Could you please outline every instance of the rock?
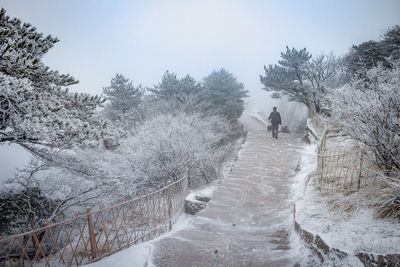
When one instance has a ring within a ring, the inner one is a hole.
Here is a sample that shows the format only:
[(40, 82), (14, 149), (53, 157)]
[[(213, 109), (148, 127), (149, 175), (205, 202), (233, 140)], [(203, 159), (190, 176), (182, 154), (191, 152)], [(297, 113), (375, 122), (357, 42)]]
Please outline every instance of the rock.
[(295, 220), (294, 223), (295, 228), (296, 232), (300, 235), (301, 239), (307, 243), (309, 245), (313, 245), (314, 241), (314, 238), (313, 234), (301, 228), (300, 224)]
[(205, 196), (201, 195), (197, 195), (196, 194), (195, 199), (202, 202), (208, 202), (210, 201), (210, 197)]
[(383, 256), (383, 264), (387, 264), (384, 266), (400, 266), (400, 254), (388, 254)]
[(284, 133), (290, 133), (289, 127), (285, 125), (286, 126), (282, 126), (281, 128), (281, 132)]
[(365, 266), (377, 266), (378, 264), (378, 260), (376, 256), (366, 253), (360, 253), (356, 254), (356, 256), (364, 265)]
[(360, 252), (356, 256), (364, 265), (365, 266), (400, 266), (400, 254), (390, 254), (382, 255), (374, 254), (364, 253)]
[(314, 244), (320, 249), (327, 255), (329, 254), (329, 250), (330, 250), (329, 246), (323, 241), (321, 237), (317, 234), (315, 238)]
[(348, 255), (348, 254), (336, 248), (331, 248), (333, 252), (339, 259), (343, 259), (349, 256)]
[[(313, 234), (303, 229), (299, 223), (294, 219), (294, 228), (301, 238), (308, 246), (313, 252), (320, 260), (322, 262), (324, 262), (324, 257), (322, 253), (327, 256), (334, 254), (338, 259), (343, 259), (349, 256), (349, 254), (337, 248), (329, 247), (318, 234), (315, 235), (315, 239)], [(362, 262), (364, 266), (370, 267), (375, 266), (400, 266), (400, 254), (386, 254), (384, 255), (361, 252), (355, 255), (353, 254), (356, 257)]]
[(194, 200), (190, 200), (186, 199), (185, 202), (185, 213), (193, 215), (197, 214), (200, 210), (204, 209), (204, 207), (208, 204), (205, 202)]
[(297, 233), (301, 234), (301, 230), (302, 230), (298, 222), (295, 220), (294, 222), (294, 226)]
[(312, 245), (314, 240), (314, 238), (313, 234), (303, 229), (301, 235), (302, 233), (302, 238), (308, 245)]

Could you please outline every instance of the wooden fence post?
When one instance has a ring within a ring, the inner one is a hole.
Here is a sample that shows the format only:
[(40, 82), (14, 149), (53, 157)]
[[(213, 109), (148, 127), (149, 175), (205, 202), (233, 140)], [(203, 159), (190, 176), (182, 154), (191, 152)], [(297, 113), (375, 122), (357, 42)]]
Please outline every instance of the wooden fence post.
[(89, 233), (90, 243), (92, 255), (92, 260), (95, 260), (97, 257), (97, 247), (95, 239), (94, 231), (93, 226), (93, 222), (91, 212), (91, 208), (89, 208), (88, 207), (87, 212), (88, 227)]
[(168, 185), (168, 211), (169, 227), (169, 231), (173, 230), (172, 229), (172, 220), (171, 222), (172, 216), (172, 204), (171, 187), (171, 182), (169, 182)]
[(187, 167), (185, 171), (186, 181), (187, 179), (186, 184), (186, 192), (184, 193), (188, 194), (190, 190), (190, 181), (189, 172), (189, 168)]
[(295, 220), (296, 216), (296, 205), (297, 204), (293, 203), (293, 217)]
[(363, 156), (364, 152), (362, 150), (360, 153), (360, 167), (358, 179), (357, 190), (360, 190), (360, 182), (362, 174), (362, 168), (363, 160)]
[[(323, 155), (319, 155), (321, 162), (320, 178), (320, 186), (322, 190), (323, 182), (324, 169), (325, 161), (325, 154)], [(323, 150), (321, 150), (320, 152), (321, 154)]]

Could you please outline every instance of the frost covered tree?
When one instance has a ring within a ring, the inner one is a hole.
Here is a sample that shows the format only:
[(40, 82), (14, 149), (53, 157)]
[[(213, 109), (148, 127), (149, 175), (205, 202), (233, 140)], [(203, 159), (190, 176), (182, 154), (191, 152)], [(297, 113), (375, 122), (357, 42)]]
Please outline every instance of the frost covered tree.
[(191, 96), (196, 96), (204, 92), (203, 86), (199, 83), (192, 77), (188, 75), (180, 79), (175, 75), (177, 74), (166, 71), (163, 76), (161, 81), (158, 85), (153, 88), (148, 88), (158, 99), (171, 100), (176, 100), (180, 102), (185, 102), (186, 99)]
[(286, 52), (281, 53), (281, 60), (278, 61), (279, 65), (274, 65), (264, 66), (265, 76), (260, 75), (260, 81), (264, 86), (263, 90), (274, 92), (272, 98), (280, 98), (284, 96), (288, 97), (289, 101), (293, 101), (305, 104), (310, 109), (321, 112), (321, 102), (326, 101), (325, 96), (329, 87), (339, 83), (341, 70), (341, 59), (331, 54), (326, 55), (322, 54), (312, 58), (312, 56), (305, 48), (300, 50), (293, 48), (286, 47)]
[[(394, 61), (389, 60), (384, 64), (380, 64), (367, 70), (361, 69), (361, 75), (356, 75), (350, 83), (336, 91), (333, 100), (333, 117), (342, 125), (345, 132), (355, 139), (363, 143), (374, 153), (376, 165), (381, 169), (379, 195), (373, 204), (376, 209), (376, 215), (379, 217), (395, 217), (400, 218), (400, 60)], [(387, 64), (391, 64), (389, 68)]]
[(387, 68), (392, 68), (391, 60), (396, 60), (400, 59), (400, 24), (388, 29), (382, 36), (381, 40), (377, 41), (372, 40), (353, 46), (348, 54), (345, 58), (345, 63), (351, 75), (358, 75), (356, 76), (361, 77), (366, 73), (361, 70), (367, 70), (376, 67), (380, 65)]
[[(42, 58), (54, 45), (59, 40), (50, 35), (46, 37), (37, 32), (36, 28), (15, 18), (9, 18), (3, 8), (0, 12), (0, 143), (11, 142), (22, 146), (32, 153), (42, 165), (62, 170), (69, 173), (73, 177), (84, 177), (92, 182), (93, 187), (100, 186), (100, 182), (94, 183), (100, 176), (97, 170), (76, 157), (74, 150), (80, 148), (91, 148), (99, 150), (114, 148), (118, 145), (120, 132), (109, 125), (107, 121), (99, 116), (97, 110), (103, 103), (104, 99), (86, 94), (70, 93), (66, 87), (78, 83), (73, 77), (53, 71), (42, 62)], [(27, 207), (33, 203), (48, 205), (49, 209), (42, 213), (31, 210), (29, 214), (36, 213), (38, 220), (32, 220), (28, 217), (20, 221), (20, 225), (43, 221), (48, 216), (52, 217), (59, 206), (66, 202), (71, 203), (76, 200), (81, 202), (82, 198), (73, 198), (65, 202), (67, 194), (50, 196), (48, 191), (42, 186), (47, 183), (36, 183), (36, 173), (45, 171), (41, 168), (36, 168), (35, 175), (30, 172), (22, 170), (9, 182), (14, 186), (2, 192), (1, 206), (14, 207), (12, 203), (29, 195), (31, 202), (27, 202)], [(47, 184), (59, 189), (67, 189), (65, 176), (53, 175)], [(74, 194), (85, 192), (75, 188)], [(35, 165), (29, 165), (27, 169), (35, 169)], [(78, 179), (71, 179), (72, 184)]]
[(229, 121), (234, 122), (238, 120), (242, 114), (244, 110), (244, 98), (248, 96), (248, 91), (244, 89), (243, 83), (238, 82), (235, 76), (224, 69), (220, 69), (219, 71), (214, 71), (209, 75), (202, 80), (207, 91), (207, 102), (210, 109), (217, 114), (223, 116), (229, 120)]
[(38, 146), (50, 148), (69, 148), (77, 145), (84, 146), (97, 146), (109, 148), (117, 145), (119, 133), (111, 128), (108, 124), (97, 115), (96, 110), (104, 101), (101, 97), (84, 94), (70, 93), (66, 87), (79, 82), (69, 75), (61, 74), (44, 65), (41, 58), (51, 49), (58, 39), (51, 36), (44, 37), (43, 34), (37, 32), (35, 27), (27, 23), (23, 23), (17, 18), (12, 19), (7, 16), (5, 10), (1, 8), (0, 16), (0, 143), (11, 142), (30, 148), (34, 152)]
[(330, 93), (335, 89), (339, 87), (344, 85), (348, 80), (343, 67), (343, 58), (335, 56), (332, 52), (329, 54), (321, 54), (311, 58), (311, 59), (307, 66), (307, 70), (306, 75), (307, 79), (306, 84), (308, 84), (308, 93), (314, 104), (314, 108), (316, 112), (320, 112), (329, 113), (331, 107)]
[(207, 105), (206, 101), (207, 93), (203, 85), (195, 80), (194, 78), (188, 75), (182, 78), (178, 78), (175, 73), (171, 73), (167, 71), (164, 74), (160, 83), (152, 88), (147, 89), (154, 94), (145, 97), (143, 106), (144, 108), (145, 116), (149, 118), (156, 116), (160, 113), (166, 113), (173, 114), (181, 112), (185, 112), (186, 114), (201, 113), (206, 114)]
[(390, 174), (391, 172), (400, 170), (400, 60), (392, 62), (388, 61), (391, 65), (390, 69), (380, 65), (365, 72), (365, 78), (355, 78), (351, 83), (347, 84), (335, 93), (333, 115), (344, 127), (344, 129), (349, 135), (365, 144), (375, 153), (377, 164), (384, 172)]
[(307, 92), (307, 86), (305, 83), (308, 63), (312, 56), (305, 48), (301, 50), (297, 50), (294, 48), (290, 49), (286, 46), (286, 52), (281, 54), (282, 59), (278, 61), (279, 65), (269, 65), (268, 67), (264, 66), (265, 74), (264, 76), (260, 75), (260, 81), (266, 87), (262, 88), (267, 91), (274, 91), (273, 98), (279, 98), (283, 96), (288, 96), (289, 100), (303, 103), (310, 107), (312, 99), (311, 100)]
[(141, 120), (142, 115), (141, 106), (143, 94), (143, 90), (141, 86), (142, 85), (134, 86), (132, 82), (121, 74), (116, 74), (111, 80), (110, 86), (103, 88), (103, 92), (105, 95), (108, 102), (104, 109), (105, 116), (117, 126), (127, 130), (135, 128), (136, 124)]

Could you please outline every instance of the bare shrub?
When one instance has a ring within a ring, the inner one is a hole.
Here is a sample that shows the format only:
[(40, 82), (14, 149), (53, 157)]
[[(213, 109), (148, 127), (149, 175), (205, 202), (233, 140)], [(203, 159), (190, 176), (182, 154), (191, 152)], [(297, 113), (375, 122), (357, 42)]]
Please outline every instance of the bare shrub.
[(397, 172), (397, 175), (394, 177), (382, 177), (384, 185), (374, 205), (376, 212), (376, 216), (380, 218), (388, 217), (392, 217), (400, 219), (400, 172)]

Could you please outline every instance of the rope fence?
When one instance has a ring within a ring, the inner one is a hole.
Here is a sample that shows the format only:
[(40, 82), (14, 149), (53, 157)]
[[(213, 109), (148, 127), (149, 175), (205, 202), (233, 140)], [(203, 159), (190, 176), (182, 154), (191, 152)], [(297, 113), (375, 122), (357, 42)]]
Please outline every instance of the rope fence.
[(171, 229), (183, 207), (185, 198), (189, 192), (188, 183), (188, 175), (182, 178), (167, 184), (161, 189), (143, 194), (130, 200), (117, 203), (111, 203), (108, 207), (100, 206), (96, 210), (88, 209), (85, 214), (40, 228), (0, 239), (0, 266), (77, 266), (93, 262), (132, 245), (149, 240)]
[(358, 149), (354, 151), (343, 149), (327, 150), (326, 147), (327, 129), (321, 137), (318, 149), (317, 177), (318, 185), (321, 190), (334, 191), (355, 192), (372, 184), (376, 184), (377, 169), (374, 163), (374, 156), (372, 152)]

